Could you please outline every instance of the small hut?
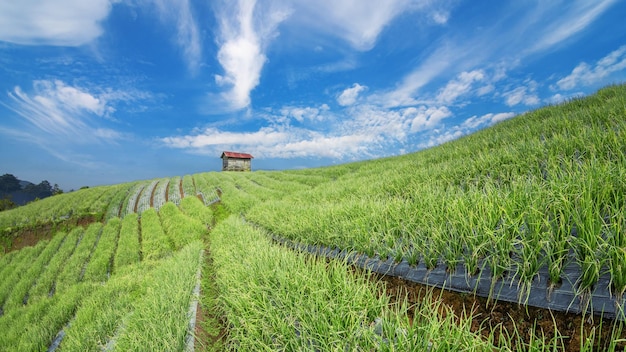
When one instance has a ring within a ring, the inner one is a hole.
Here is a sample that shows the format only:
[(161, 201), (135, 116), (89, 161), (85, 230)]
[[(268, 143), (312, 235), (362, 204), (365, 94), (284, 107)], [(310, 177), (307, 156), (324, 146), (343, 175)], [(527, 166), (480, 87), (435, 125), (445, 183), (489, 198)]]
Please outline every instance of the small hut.
[(234, 152), (224, 151), (221, 156), (223, 163), (222, 171), (251, 171), (251, 160), (253, 157), (252, 155), (245, 153)]

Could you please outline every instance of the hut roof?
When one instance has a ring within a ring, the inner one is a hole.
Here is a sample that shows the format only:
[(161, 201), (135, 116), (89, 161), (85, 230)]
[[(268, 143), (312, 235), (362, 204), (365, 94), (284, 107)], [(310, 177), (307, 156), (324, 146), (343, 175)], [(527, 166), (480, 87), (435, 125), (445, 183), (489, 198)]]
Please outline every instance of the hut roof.
[(221, 156), (221, 158), (224, 158), (225, 156), (229, 158), (247, 159), (251, 159), (254, 157), (250, 154), (246, 153), (232, 152), (228, 151), (224, 151)]

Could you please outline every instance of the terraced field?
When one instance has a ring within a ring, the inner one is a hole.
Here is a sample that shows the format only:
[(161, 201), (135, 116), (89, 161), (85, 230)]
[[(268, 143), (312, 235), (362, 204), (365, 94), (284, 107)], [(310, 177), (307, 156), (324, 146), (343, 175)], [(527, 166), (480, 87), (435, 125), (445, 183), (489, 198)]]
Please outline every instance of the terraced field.
[[(96, 350), (274, 350), (359, 351), (363, 350), (432, 351), (465, 350), (623, 350), (624, 294), (626, 287), (626, 86), (611, 86), (590, 97), (536, 110), (441, 146), (401, 156), (315, 169), (242, 173), (203, 173), (91, 188), (48, 198), (0, 214), (0, 308), (0, 351), (55, 350), (79, 351)], [(502, 306), (526, 308), (492, 325), (471, 306), (459, 311), (441, 294), (426, 287), (438, 287), (476, 298), (486, 315)], [(425, 285), (419, 297), (410, 294), (417, 283)]]

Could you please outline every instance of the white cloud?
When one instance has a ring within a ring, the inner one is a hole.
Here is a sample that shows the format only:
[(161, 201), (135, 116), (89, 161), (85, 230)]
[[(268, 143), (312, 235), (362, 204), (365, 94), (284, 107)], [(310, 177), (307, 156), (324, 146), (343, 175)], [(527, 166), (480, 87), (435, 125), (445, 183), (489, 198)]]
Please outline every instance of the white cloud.
[(456, 79), (449, 82), (439, 93), (437, 97), (437, 101), (444, 104), (449, 104), (455, 101), (458, 97), (468, 93), (471, 89), (473, 83), (481, 81), (485, 79), (485, 73), (481, 70), (475, 70), (468, 72), (461, 72)]
[(344, 106), (353, 105), (356, 101), (360, 92), (361, 92), (368, 88), (357, 83), (356, 83), (350, 88), (345, 89), (338, 97), (337, 100), (338, 104)]
[(389, 110), (375, 106), (369, 105), (360, 105), (346, 110), (347, 118), (341, 121), (341, 125), (336, 127), (339, 132), (344, 135), (356, 134), (369, 136), (373, 144), (380, 140), (385, 140), (386, 143), (392, 143), (396, 141), (404, 141), (409, 133), (409, 128), (412, 115), (408, 114), (401, 110)]
[(80, 46), (88, 43), (100, 36), (103, 32), (101, 22), (109, 15), (113, 2), (109, 0), (93, 0), (89, 1), (79, 0), (23, 0), (19, 1), (0, 1), (0, 41), (4, 41), (24, 45)]
[[(303, 122), (306, 120), (314, 120), (321, 121), (325, 119), (323, 113), (329, 110), (329, 106), (326, 104), (322, 104), (319, 108), (315, 107), (296, 107), (286, 106), (280, 109), (282, 116), (287, 117), (293, 118), (299, 122)], [(282, 119), (278, 120), (282, 122)]]
[[(325, 104), (320, 107), (285, 107), (279, 110), (280, 116), (263, 118), (272, 122), (272, 126), (260, 128), (256, 131), (238, 132), (222, 130), (214, 127), (208, 128), (185, 135), (161, 138), (160, 142), (168, 147), (183, 149), (193, 153), (214, 154), (221, 150), (236, 149), (244, 149), (257, 156), (284, 158), (303, 157), (325, 157), (344, 160), (385, 155), (386, 148), (405, 144), (413, 132), (435, 128), (445, 118), (452, 115), (446, 107), (413, 107), (395, 110), (386, 109), (372, 105), (355, 105), (344, 110), (342, 119), (326, 118), (327, 114), (334, 115)], [(301, 122), (297, 127), (291, 126), (289, 117)], [(317, 123), (323, 118), (323, 123)]]
[(576, 88), (581, 85), (589, 85), (597, 83), (608, 77), (614, 73), (626, 69), (626, 44), (617, 49), (598, 61), (594, 66), (590, 65), (584, 62), (580, 63), (569, 75), (557, 81), (557, 85), (560, 89), (567, 90), (571, 90)]
[(266, 4), (257, 6), (256, 0), (241, 0), (229, 2), (223, 1), (217, 16), (220, 21), (219, 36), (219, 49), (217, 57), (224, 70), (224, 75), (215, 75), (216, 81), (219, 85), (226, 86), (229, 90), (221, 94), (224, 100), (234, 111), (247, 107), (250, 103), (250, 93), (259, 83), (262, 68), (266, 61), (265, 50), (267, 45), (277, 34), (276, 30), (278, 25), (288, 17), (289, 11), (284, 8), (260, 7)]
[(208, 128), (199, 133), (200, 134), (175, 137), (168, 137), (161, 139), (165, 144), (171, 147), (178, 148), (191, 148), (200, 149), (211, 146), (234, 145), (256, 145), (260, 146), (269, 144), (270, 145), (288, 140), (290, 136), (287, 132), (277, 130), (273, 128), (267, 127), (254, 132), (237, 132), (221, 131), (215, 128)]
[(245, 149), (257, 157), (278, 158), (313, 157), (326, 157), (338, 159), (354, 158), (364, 153), (367, 154), (370, 146), (372, 136), (360, 134), (340, 135), (330, 135), (314, 131), (290, 127), (264, 127), (257, 131), (249, 132), (237, 132), (223, 131), (213, 128), (209, 128), (194, 135), (161, 138), (161, 142), (167, 146), (173, 148), (187, 149), (196, 153), (212, 155), (226, 149)]
[(412, 107), (405, 110), (404, 114), (411, 119), (411, 125), (410, 129), (413, 133), (434, 127), (440, 123), (445, 118), (452, 116), (452, 114), (448, 108), (444, 106), (440, 107), (429, 107), (421, 106), (417, 108)]

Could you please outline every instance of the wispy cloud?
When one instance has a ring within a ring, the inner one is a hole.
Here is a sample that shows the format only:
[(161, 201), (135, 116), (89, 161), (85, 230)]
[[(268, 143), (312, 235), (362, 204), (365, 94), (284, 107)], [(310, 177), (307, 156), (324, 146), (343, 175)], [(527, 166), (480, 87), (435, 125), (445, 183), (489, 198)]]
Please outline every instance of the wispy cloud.
[(490, 113), (479, 116), (473, 116), (465, 120), (460, 124), (447, 128), (443, 128), (435, 129), (428, 133), (425, 141), (420, 142), (417, 147), (421, 149), (436, 146), (461, 137), (471, 133), (481, 128), (487, 127), (515, 116), (515, 114), (511, 112), (507, 112), (503, 113)]
[(540, 100), (536, 92), (537, 88), (537, 83), (531, 80), (526, 82), (526, 85), (518, 87), (503, 93), (503, 97), (505, 98), (505, 104), (510, 107), (520, 104), (531, 106), (539, 104)]
[[(532, 52), (546, 49), (560, 43), (585, 29), (612, 5), (618, 0), (600, 0), (596, 1), (578, 0), (555, 1), (547, 4), (541, 3), (540, 11), (540, 17), (550, 14), (553, 21), (546, 21), (547, 25), (541, 30), (539, 39), (531, 49)], [(542, 18), (537, 18), (538, 23), (543, 23)], [(558, 14), (558, 16), (553, 15)]]
[(173, 24), (176, 28), (176, 43), (181, 49), (185, 60), (189, 69), (193, 72), (197, 71), (201, 63), (202, 55), (202, 45), (200, 37), (198, 25), (195, 19), (191, 8), (191, 4), (189, 0), (153, 0), (146, 3), (146, 7), (156, 5), (161, 21), (168, 25)]
[(18, 138), (34, 141), (51, 149), (56, 145), (63, 147), (70, 145), (83, 145), (115, 142), (128, 137), (124, 134), (107, 126), (113, 119), (116, 103), (143, 100), (147, 94), (137, 94), (132, 91), (118, 91), (110, 89), (101, 89), (97, 93), (81, 87), (71, 86), (60, 80), (38, 80), (33, 82), (33, 93), (26, 93), (21, 87), (17, 86), (11, 91), (7, 93), (8, 100), (0, 103), (12, 111), (23, 120), (21, 127), (13, 129), (21, 132), (10, 132), (12, 128), (5, 128), (4, 132)]
[(91, 1), (77, 0), (60, 0), (54, 1), (38, 0), (30, 1), (0, 1), (0, 40), (17, 44), (30, 45), (79, 46), (88, 43), (99, 37), (103, 32), (101, 22), (109, 15), (113, 0), (95, 0)]
[(626, 69), (626, 45), (625, 45), (612, 52), (603, 58), (597, 61), (594, 65), (590, 65), (584, 62), (575, 67), (569, 75), (557, 81), (558, 88), (565, 90), (570, 90), (578, 88), (581, 85), (589, 85), (597, 83), (608, 77), (612, 74)]
[[(415, 105), (424, 101), (423, 90), (433, 83), (438, 83), (452, 75), (458, 75), (457, 79), (448, 83), (436, 99), (440, 102), (447, 103), (465, 93), (473, 82), (486, 80), (485, 85), (475, 92), (479, 95), (483, 95), (494, 90), (493, 82), (505, 78), (506, 71), (517, 66), (527, 56), (547, 51), (586, 29), (614, 4), (615, 0), (591, 2), (585, 0), (546, 2), (523, 8), (512, 4), (502, 15), (502, 20), (486, 23), (475, 23), (480, 30), (479, 36), (471, 30), (466, 33), (445, 33), (434, 41), (428, 49), (428, 54), (394, 86), (384, 91), (372, 92), (370, 99), (388, 107), (407, 106)], [(538, 103), (538, 98), (528, 89), (521, 88), (509, 95), (508, 104), (513, 105), (521, 103), (532, 105)], [(487, 77), (488, 70), (501, 72)], [(455, 18), (449, 18), (448, 22), (453, 22)], [(482, 77), (477, 74), (482, 73)]]
[[(320, 0), (316, 1), (296, 0), (294, 16), (297, 17), (297, 23), (302, 24), (310, 28), (342, 38), (350, 44), (353, 48), (364, 51), (372, 48), (382, 30), (399, 14), (423, 8), (427, 5), (429, 1), (390, 0), (386, 1), (370, 0)], [(445, 22), (445, 12), (439, 12), (436, 19)]]
[(265, 53), (267, 45), (277, 34), (277, 27), (289, 14), (289, 10), (284, 7), (263, 7), (254, 0), (241, 0), (229, 2), (223, 1), (217, 15), (219, 22), (219, 37), (218, 41), (219, 49), (217, 57), (224, 71), (224, 75), (215, 75), (217, 85), (226, 87), (227, 91), (222, 94), (223, 102), (229, 105), (232, 110), (237, 110), (247, 107), (250, 103), (250, 92), (259, 84), (261, 71), (267, 59)]
[(384, 106), (389, 107), (407, 106), (416, 105), (420, 103), (416, 98), (416, 94), (419, 90), (445, 71), (457, 60), (463, 51), (461, 48), (452, 48), (447, 45), (441, 45), (415, 69), (404, 77), (394, 88), (385, 92), (375, 92), (370, 97), (371, 101)]
[(485, 77), (483, 70), (475, 70), (468, 72), (461, 72), (456, 79), (451, 80), (439, 93), (437, 96), (437, 101), (441, 103), (448, 104), (452, 103), (459, 97), (469, 92), (472, 88), (473, 83), (482, 81)]

